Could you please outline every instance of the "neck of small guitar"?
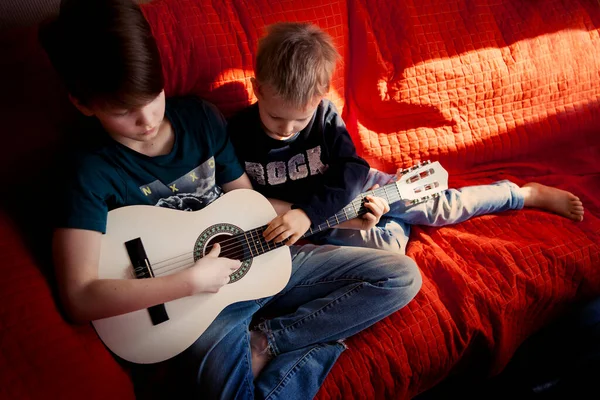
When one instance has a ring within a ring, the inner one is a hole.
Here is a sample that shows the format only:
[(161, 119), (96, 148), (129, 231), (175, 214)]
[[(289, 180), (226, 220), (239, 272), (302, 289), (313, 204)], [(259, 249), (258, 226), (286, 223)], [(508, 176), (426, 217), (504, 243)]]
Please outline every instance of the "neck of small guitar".
[[(384, 198), (390, 205), (402, 199), (395, 182), (381, 187), (361, 194), (354, 199), (351, 203), (342, 210), (333, 216), (327, 219), (327, 221), (315, 227), (311, 227), (307, 233), (301, 237), (304, 238), (365, 214), (370, 211), (364, 205), (364, 198), (368, 195)], [(263, 234), (268, 225), (249, 230), (235, 236), (243, 246), (243, 256), (239, 258), (239, 252), (235, 257), (244, 261), (265, 253), (285, 245), (285, 241), (277, 243), (267, 242), (264, 238)], [(224, 249), (221, 255), (225, 257), (229, 256), (228, 251)]]
[(347, 206), (333, 216), (329, 218), (323, 223), (315, 227), (311, 227), (302, 237), (302, 239), (340, 224), (347, 221), (368, 213), (369, 211), (364, 205), (364, 198), (369, 195), (376, 197), (384, 198), (390, 205), (402, 199), (401, 197), (396, 183), (392, 183), (367, 192), (362, 193), (358, 196)]

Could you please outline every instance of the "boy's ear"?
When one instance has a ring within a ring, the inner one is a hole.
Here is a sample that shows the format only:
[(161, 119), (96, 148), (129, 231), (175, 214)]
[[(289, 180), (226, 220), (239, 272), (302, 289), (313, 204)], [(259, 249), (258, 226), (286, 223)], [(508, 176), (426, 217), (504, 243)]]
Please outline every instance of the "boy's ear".
[(86, 116), (93, 116), (95, 113), (88, 107), (84, 105), (76, 98), (70, 94), (68, 94), (69, 99), (74, 106), (83, 114)]
[(256, 78), (252, 77), (251, 80), (251, 81), (253, 92), (256, 98), (259, 99), (262, 97), (260, 91), (260, 86)]

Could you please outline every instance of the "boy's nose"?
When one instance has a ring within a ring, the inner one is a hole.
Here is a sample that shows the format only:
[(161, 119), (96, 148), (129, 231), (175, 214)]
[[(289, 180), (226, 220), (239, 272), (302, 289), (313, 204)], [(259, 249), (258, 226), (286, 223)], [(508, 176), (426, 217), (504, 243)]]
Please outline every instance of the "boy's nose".
[(141, 109), (139, 113), (137, 122), (138, 126), (147, 127), (151, 127), (152, 119), (152, 114), (150, 110)]
[(282, 126), (281, 131), (282, 133), (288, 135), (286, 134), (291, 134), (293, 131), (293, 123), (289, 123)]

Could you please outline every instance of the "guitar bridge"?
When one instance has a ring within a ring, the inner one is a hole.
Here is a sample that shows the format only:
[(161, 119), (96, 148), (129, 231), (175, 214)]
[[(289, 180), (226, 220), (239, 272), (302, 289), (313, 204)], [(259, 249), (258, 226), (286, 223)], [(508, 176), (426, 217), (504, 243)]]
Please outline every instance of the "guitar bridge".
[[(154, 274), (150, 263), (147, 257), (141, 238), (137, 238), (126, 242), (125, 245), (130, 259), (132, 263), (136, 279), (141, 279), (154, 278)], [(168, 320), (169, 320), (164, 304), (158, 304), (147, 309), (150, 315), (153, 325), (157, 325)]]

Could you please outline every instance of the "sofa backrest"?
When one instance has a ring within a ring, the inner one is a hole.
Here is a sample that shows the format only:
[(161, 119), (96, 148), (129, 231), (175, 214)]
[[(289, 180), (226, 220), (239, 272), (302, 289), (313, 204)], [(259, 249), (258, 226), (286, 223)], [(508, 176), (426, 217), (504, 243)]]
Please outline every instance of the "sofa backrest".
[(350, 113), (345, 120), (356, 127), (359, 145), (370, 162), (384, 169), (409, 164), (416, 159), (433, 158), (439, 160), (455, 174), (475, 169), (498, 169), (518, 160), (549, 160), (555, 152), (562, 157), (567, 152), (582, 153), (593, 143), (599, 151), (596, 137), (600, 123), (600, 2), (585, 0), (561, 1), (538, 1), (504, 0), (497, 1), (431, 0), (414, 2), (377, 0), (348, 0), (350, 36), (346, 103)]
[[(158, 42), (166, 80), (166, 96), (194, 93), (216, 104), (226, 117), (255, 101), (249, 80), (253, 75), (253, 63), (255, 59), (258, 39), (264, 34), (266, 26), (275, 22), (294, 21), (314, 23), (330, 34), (340, 54), (345, 57), (348, 39), (346, 2), (342, 0), (334, 1), (310, 0), (296, 1), (240, 0), (208, 1), (178, 0), (156, 0), (142, 7)], [(342, 58), (334, 74), (330, 96), (339, 109), (343, 109), (345, 64)]]
[[(523, 2), (519, 0), (484, 1), (452, 0), (432, 0), (416, 2), (392, 2), (385, 0), (291, 0), (276, 2), (264, 0), (157, 0), (141, 6), (156, 36), (163, 61), (168, 95), (196, 94), (216, 104), (227, 117), (254, 100), (250, 85), (257, 42), (266, 25), (285, 20), (314, 22), (330, 34), (343, 57), (336, 71), (330, 96), (341, 111), (360, 153), (374, 166), (390, 171), (423, 159), (441, 160), (453, 177), (473, 170), (496, 170), (529, 158), (551, 159), (555, 154), (599, 154), (598, 141), (594, 139), (600, 122), (600, 5), (590, 0)], [(5, 191), (14, 190), (13, 184), (37, 185), (36, 179), (63, 145), (60, 139), (74, 112), (36, 39), (36, 28), (1, 37), (0, 73), (4, 80), (1, 108), (5, 143), (0, 148), (0, 177)], [(588, 172), (598, 172), (600, 165), (587, 163), (581, 168)]]
[(503, 163), (524, 158), (547, 157), (549, 150), (577, 150), (586, 147), (600, 122), (598, 111), (600, 60), (598, 56), (600, 19), (600, 6), (587, 0), (530, 2), (515, 0), (492, 1), (440, 0), (401, 2), (383, 0), (307, 1), (226, 0), (222, 1), (156, 0), (142, 7), (160, 44), (169, 94), (195, 93), (217, 104), (227, 116), (254, 100), (249, 83), (258, 38), (267, 24), (284, 20), (315, 22), (332, 35), (344, 58), (337, 71), (332, 97), (341, 110), (359, 150), (373, 166), (390, 171), (423, 159), (439, 159), (455, 174), (480, 169), (500, 168)]

